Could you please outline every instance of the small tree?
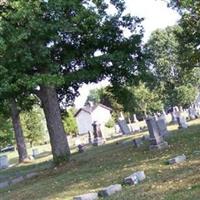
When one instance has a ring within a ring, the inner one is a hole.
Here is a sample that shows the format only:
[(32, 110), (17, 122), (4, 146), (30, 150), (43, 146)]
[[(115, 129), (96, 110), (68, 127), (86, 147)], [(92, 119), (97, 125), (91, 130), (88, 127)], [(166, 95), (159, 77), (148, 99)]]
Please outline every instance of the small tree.
[(11, 120), (5, 117), (1, 114), (0, 115), (0, 147), (2, 147), (6, 145), (14, 143), (13, 142), (13, 130)]
[(67, 134), (74, 135), (76, 135), (78, 131), (77, 125), (76, 122), (74, 115), (75, 114), (75, 110), (73, 107), (69, 109), (65, 115), (64, 113), (63, 120), (64, 128)]
[(152, 112), (161, 111), (163, 107), (162, 101), (160, 99), (158, 94), (156, 90), (151, 90), (147, 87), (146, 87), (145, 83), (140, 83), (140, 84), (136, 86), (132, 86), (124, 88), (123, 87), (117, 88), (115, 88), (112, 90), (114, 95), (123, 106), (124, 107), (124, 111), (128, 113), (133, 114), (135, 113), (140, 115), (145, 116), (148, 114), (151, 114)]
[(37, 106), (35, 106), (31, 109), (33, 110), (22, 112), (21, 115), (21, 121), (25, 136), (25, 137), (30, 144), (31, 148), (33, 145), (33, 144), (37, 144), (40, 142), (44, 141), (45, 132), (44, 131), (45, 129), (43, 121), (44, 120), (44, 116), (42, 110)]
[(182, 85), (184, 86), (180, 86), (176, 88), (175, 89), (174, 94), (175, 92), (175, 97), (174, 102), (175, 100), (174, 104), (179, 106), (186, 107), (187, 107), (192, 104), (197, 96), (198, 92), (198, 90), (194, 87), (191, 85)]

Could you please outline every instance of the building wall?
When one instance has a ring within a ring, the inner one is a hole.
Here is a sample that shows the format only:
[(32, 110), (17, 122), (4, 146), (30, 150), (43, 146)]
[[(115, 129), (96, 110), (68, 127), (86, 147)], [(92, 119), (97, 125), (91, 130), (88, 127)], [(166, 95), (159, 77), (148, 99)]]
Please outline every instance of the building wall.
[(92, 132), (93, 130), (91, 123), (92, 125), (92, 119), (90, 114), (82, 110), (81, 110), (79, 114), (76, 116), (76, 120), (78, 128), (79, 135), (80, 134), (88, 133), (88, 131)]
[(91, 117), (92, 115), (92, 122), (96, 121), (102, 125), (105, 125), (106, 121), (107, 123), (110, 118), (111, 118), (111, 114), (109, 110), (104, 108), (100, 106), (99, 106), (92, 112)]

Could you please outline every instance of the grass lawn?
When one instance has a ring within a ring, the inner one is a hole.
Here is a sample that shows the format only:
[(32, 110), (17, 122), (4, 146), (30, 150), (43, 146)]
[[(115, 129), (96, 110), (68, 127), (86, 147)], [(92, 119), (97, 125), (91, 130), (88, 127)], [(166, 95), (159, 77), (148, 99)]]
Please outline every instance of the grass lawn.
[[(37, 164), (30, 164), (27, 166), (17, 166), (10, 169), (1, 171), (0, 176), (21, 170), (22, 171), (35, 168), (41, 170), (40, 176), (0, 191), (0, 199), (3, 200), (65, 200), (71, 200), (73, 196), (81, 194), (95, 191), (103, 187), (116, 183), (121, 183), (123, 178), (139, 170), (144, 170), (147, 177), (143, 182), (135, 186), (123, 186), (123, 191), (106, 199), (115, 200), (159, 200), (163, 199), (168, 200), (200, 200), (200, 120), (195, 120), (190, 123), (190, 128), (183, 130), (177, 130), (177, 126), (170, 126), (169, 129), (172, 134), (167, 140), (171, 148), (161, 151), (149, 151), (147, 142), (141, 148), (135, 148), (129, 143), (123, 143), (123, 141), (133, 139), (134, 135), (111, 140), (105, 145), (100, 147), (93, 147), (81, 154), (73, 153), (71, 162), (58, 168), (52, 168), (45, 170), (43, 168), (48, 162), (49, 157), (42, 158), (37, 160)], [(165, 160), (184, 153), (187, 157), (187, 161), (181, 164), (175, 165), (167, 165)]]

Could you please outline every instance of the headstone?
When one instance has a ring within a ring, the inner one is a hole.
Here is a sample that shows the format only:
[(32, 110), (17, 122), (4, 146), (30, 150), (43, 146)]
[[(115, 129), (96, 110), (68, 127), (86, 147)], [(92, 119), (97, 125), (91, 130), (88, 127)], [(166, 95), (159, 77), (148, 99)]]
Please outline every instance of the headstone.
[(5, 188), (9, 186), (9, 182), (7, 181), (3, 182), (1, 182), (0, 185), (0, 189), (1, 189)]
[(188, 109), (190, 119), (192, 120), (196, 118), (195, 113), (195, 109), (192, 107), (190, 107), (189, 110)]
[(133, 122), (136, 123), (138, 122), (138, 120), (135, 113), (134, 115), (133, 113)]
[(186, 123), (186, 118), (182, 115), (180, 115), (180, 117), (178, 119), (179, 128), (181, 129), (182, 128), (188, 128), (187, 121)]
[(88, 131), (88, 143), (91, 144), (92, 142), (91, 133), (92, 132)]
[(184, 155), (177, 156), (173, 158), (168, 161), (169, 163), (170, 164), (181, 163), (185, 161), (186, 160), (186, 156), (183, 154)]
[(80, 144), (78, 146), (78, 151), (79, 153), (83, 153), (84, 151), (84, 145)]
[(176, 106), (172, 108), (174, 109), (173, 110), (171, 114), (172, 116), (172, 121), (173, 123), (177, 123), (177, 116), (179, 112), (179, 108)]
[(94, 146), (98, 146), (104, 144), (105, 142), (105, 140), (104, 140), (100, 126), (101, 125), (96, 122), (98, 121), (94, 121), (92, 125), (93, 127), (93, 131), (94, 139), (93, 144)]
[(28, 179), (36, 176), (40, 174), (36, 172), (32, 172), (26, 175), (27, 180)]
[(150, 140), (150, 136), (148, 135), (144, 135), (142, 138), (143, 141), (149, 141)]
[(134, 123), (130, 125), (131, 127), (132, 132), (140, 132), (140, 128), (138, 124), (136, 123)]
[(140, 138), (135, 138), (137, 139), (133, 139), (133, 146), (138, 148), (139, 147), (142, 145), (142, 139)]
[(76, 196), (72, 199), (75, 200), (94, 200), (98, 199), (98, 194), (96, 193), (86, 193), (88, 194), (84, 194), (79, 196)]
[(152, 116), (150, 119), (149, 117), (146, 121), (150, 136), (150, 148), (151, 150), (156, 149), (163, 149), (168, 147), (168, 143), (165, 141), (164, 140), (162, 135), (160, 135), (159, 129), (157, 124), (154, 118)]
[(124, 134), (122, 135), (126, 135), (131, 134), (131, 132), (125, 120), (118, 120), (118, 124), (120, 128), (122, 133)]
[(111, 185), (108, 187), (104, 188), (98, 192), (98, 195), (101, 197), (107, 197), (112, 195), (116, 193), (117, 192), (121, 191), (122, 189), (122, 188), (121, 184), (114, 184), (116, 185)]
[(154, 116), (155, 120), (158, 120), (158, 117), (156, 113), (154, 113)]
[(39, 153), (38, 149), (32, 149), (32, 155), (35, 159), (39, 154)]
[(22, 176), (15, 178), (11, 180), (11, 185), (16, 184), (23, 181), (24, 180), (23, 176)]
[(8, 157), (5, 155), (1, 156), (0, 157), (0, 169), (5, 169), (9, 167)]
[(137, 172), (136, 172), (129, 176), (124, 179), (124, 183), (129, 185), (133, 185), (137, 184), (142, 181), (146, 178), (144, 171), (139, 171)]
[(156, 121), (159, 131), (160, 135), (163, 136), (169, 135), (168, 134), (166, 123), (164, 119), (159, 119)]

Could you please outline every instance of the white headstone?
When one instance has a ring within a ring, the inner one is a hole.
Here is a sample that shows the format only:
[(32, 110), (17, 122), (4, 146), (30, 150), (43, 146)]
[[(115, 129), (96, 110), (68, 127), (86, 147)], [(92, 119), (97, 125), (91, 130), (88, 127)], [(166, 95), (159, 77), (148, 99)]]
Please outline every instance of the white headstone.
[(38, 156), (39, 154), (39, 153), (38, 149), (32, 149), (32, 155), (34, 158)]
[(105, 188), (104, 188), (98, 192), (98, 195), (101, 197), (107, 197), (113, 195), (113, 194), (122, 190), (122, 188), (121, 184), (114, 184), (116, 185), (111, 185)]
[(9, 167), (8, 157), (5, 155), (1, 156), (0, 157), (0, 169), (4, 169)]

